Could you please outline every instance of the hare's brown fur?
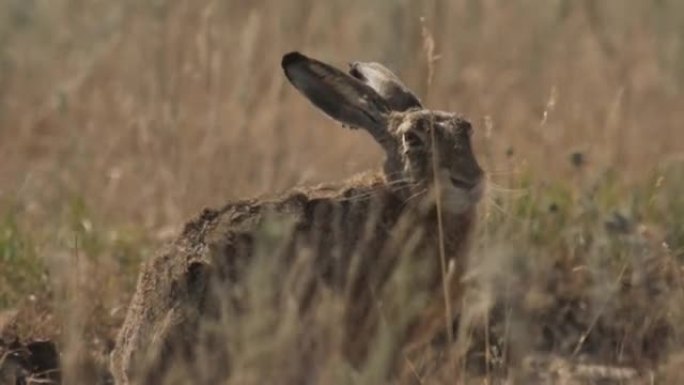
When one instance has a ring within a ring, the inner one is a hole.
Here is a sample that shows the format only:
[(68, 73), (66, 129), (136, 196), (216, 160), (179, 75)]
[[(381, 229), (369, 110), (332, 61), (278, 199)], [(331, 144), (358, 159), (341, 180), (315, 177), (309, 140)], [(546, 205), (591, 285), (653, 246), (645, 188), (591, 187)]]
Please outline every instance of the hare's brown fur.
[[(219, 210), (206, 210), (196, 219), (187, 224), (181, 236), (144, 266), (132, 301), (112, 355), (112, 371), (119, 384), (127, 384), (133, 378), (144, 383), (160, 383), (174, 358), (190, 359), (198, 343), (200, 324), (206, 319), (215, 319), (230, 287), (236, 285), (252, 259), (258, 229), (272, 218), (287, 218), (292, 225), (272, 263), (286, 271), (302, 249), (312, 252), (313, 274), (301, 294), (300, 305), (303, 310), (321, 284), (347, 293), (348, 302), (343, 323), (347, 337), (343, 347), (346, 357), (356, 365), (361, 363), (378, 322), (374, 293), (381, 292), (402, 256), (414, 259), (422, 275), (414, 282), (415, 288), (432, 294), (432, 310), (425, 309), (426, 317), (412, 320), (398, 346), (435, 333), (435, 324), (443, 328), (446, 322), (443, 313), (433, 309), (443, 309), (445, 286), (450, 297), (458, 297), (468, 241), (475, 219), (475, 206), (482, 193), (482, 173), (470, 149), (470, 124), (456, 114), (424, 110), (417, 99), (390, 72), (379, 65), (352, 64), (352, 78), (327, 65), (294, 53), (284, 57), (283, 66), (291, 82), (311, 101), (329, 115), (347, 125), (366, 129), (387, 152), (384, 172), (333, 186), (320, 186), (290, 193), (274, 199), (255, 199), (231, 203)], [(443, 256), (456, 273), (444, 287)], [(218, 346), (214, 351), (218, 357), (228, 354)], [(377, 86), (383, 81), (391, 82), (392, 87)], [(363, 74), (374, 80), (365, 83)]]

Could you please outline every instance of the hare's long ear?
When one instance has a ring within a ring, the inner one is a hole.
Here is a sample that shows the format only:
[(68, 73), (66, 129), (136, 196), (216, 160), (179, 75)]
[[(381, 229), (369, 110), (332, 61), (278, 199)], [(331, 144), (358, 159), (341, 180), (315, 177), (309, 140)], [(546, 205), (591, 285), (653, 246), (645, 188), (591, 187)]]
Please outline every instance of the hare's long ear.
[(392, 139), (387, 130), (388, 117), (390, 110), (384, 99), (371, 88), (362, 82), (329, 65), (307, 57), (297, 52), (292, 52), (283, 56), (281, 65), (289, 81), (318, 108), (337, 121), (354, 128), (365, 128), (387, 151)]
[(373, 62), (366, 63), (362, 62), (351, 62), (349, 70), (350, 74), (375, 90), (387, 103), (392, 111), (404, 111), (413, 108), (423, 108), (419, 98), (404, 85), (395, 74), (381, 64)]

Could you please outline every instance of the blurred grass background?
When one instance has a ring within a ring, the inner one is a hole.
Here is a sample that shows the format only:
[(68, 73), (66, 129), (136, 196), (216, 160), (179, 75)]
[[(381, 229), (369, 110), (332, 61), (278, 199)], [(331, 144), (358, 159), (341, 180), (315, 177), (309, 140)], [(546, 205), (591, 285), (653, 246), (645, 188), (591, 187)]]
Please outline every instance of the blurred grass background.
[[(433, 109), (460, 111), (475, 124), (475, 149), (492, 182), (476, 250), (485, 253), (504, 246), (518, 250), (541, 250), (538, 255), (562, 255), (588, 235), (609, 241), (605, 229), (640, 227), (653, 243), (667, 248), (681, 263), (684, 246), (684, 129), (684, 2), (677, 0), (543, 0), (315, 1), (119, 0), (5, 0), (0, 3), (0, 309), (19, 309), (31, 322), (20, 323), (20, 334), (54, 336), (62, 332), (66, 287), (75, 284), (82, 296), (84, 330), (106, 342), (120, 323), (134, 286), (139, 262), (163, 242), (173, 237), (185, 221), (206, 206), (218, 206), (234, 198), (278, 192), (295, 185), (336, 180), (381, 164), (381, 152), (364, 133), (341, 128), (318, 113), (286, 83), (278, 64), (283, 53), (294, 49), (342, 67), (351, 60), (378, 61), (393, 69)], [(429, 82), (425, 30), (435, 38), (434, 78)]]

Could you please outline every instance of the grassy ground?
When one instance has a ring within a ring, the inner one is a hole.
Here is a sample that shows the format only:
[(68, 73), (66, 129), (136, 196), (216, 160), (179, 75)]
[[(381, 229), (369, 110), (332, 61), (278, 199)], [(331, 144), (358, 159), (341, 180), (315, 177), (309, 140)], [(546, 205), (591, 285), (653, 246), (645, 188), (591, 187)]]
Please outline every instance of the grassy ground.
[[(475, 148), (491, 180), (473, 255), (488, 285), (486, 298), (504, 299), (510, 292), (494, 283), (523, 281), (529, 284), (518, 294), (532, 310), (550, 302), (592, 303), (587, 329), (576, 333), (572, 347), (556, 347), (559, 352), (573, 353), (605, 319), (627, 320), (622, 332), (634, 346), (619, 345), (604, 357), (658, 369), (682, 350), (683, 293), (676, 287), (684, 260), (684, 22), (684, 3), (677, 0), (629, 1), (516, 0), (508, 1), (294, 1), (126, 0), (116, 2), (68, 0), (40, 1), (8, 0), (0, 3), (0, 327), (24, 337), (55, 337), (64, 346), (108, 350), (134, 288), (139, 262), (175, 235), (185, 221), (206, 206), (217, 206), (234, 198), (280, 191), (295, 185), (335, 180), (378, 165), (381, 153), (363, 133), (341, 129), (316, 112), (286, 84), (278, 66), (281, 55), (293, 48), (342, 66), (349, 60), (381, 61), (393, 69), (433, 108), (460, 111), (476, 125)], [(426, 33), (433, 37), (438, 60), (428, 66)], [(667, 330), (665, 343), (648, 333), (662, 326)], [(534, 322), (554, 324), (542, 310)], [(649, 340), (664, 348), (651, 358)]]

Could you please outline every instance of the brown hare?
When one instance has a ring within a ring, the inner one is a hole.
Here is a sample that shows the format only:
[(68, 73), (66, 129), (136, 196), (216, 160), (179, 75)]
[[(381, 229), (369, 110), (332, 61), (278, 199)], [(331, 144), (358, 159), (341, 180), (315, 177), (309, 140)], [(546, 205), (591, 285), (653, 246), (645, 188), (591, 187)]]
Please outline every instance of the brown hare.
[(270, 256), (273, 264), (288, 270), (301, 250), (309, 250), (314, 273), (302, 292), (299, 305), (303, 312), (321, 284), (335, 292), (344, 293), (346, 304), (342, 321), (344, 356), (356, 367), (362, 365), (368, 352), (368, 342), (378, 328), (378, 300), (401, 259), (408, 259), (419, 278), (413, 281), (411, 288), (428, 293), (416, 317), (406, 324), (402, 335), (396, 337), (396, 351), (443, 331), (448, 323), (444, 308), (453, 303), (459, 294), (469, 236), (474, 226), (476, 205), (483, 194), (484, 176), (471, 147), (471, 124), (456, 113), (426, 110), (416, 96), (388, 69), (377, 63), (352, 63), (349, 74), (293, 51), (282, 58), (282, 67), (288, 80), (319, 109), (347, 127), (366, 130), (383, 149), (386, 156), (383, 170), (372, 175), (341, 183), (337, 186), (320, 186), (291, 192), (272, 199), (257, 199), (233, 202), (218, 210), (205, 210), (200, 217), (187, 224), (181, 236), (143, 267), (134, 296), (111, 357), (112, 372), (118, 384), (139, 383), (161, 383), (174, 366), (173, 359), (192, 360), (198, 345), (203, 344), (215, 364), (229, 371), (230, 355), (200, 331), (205, 320), (221, 318), (221, 304), (252, 261), (259, 241), (257, 231), (269, 217), (289, 218), (293, 225), (281, 241), (280, 251)]

